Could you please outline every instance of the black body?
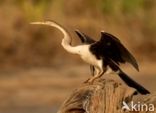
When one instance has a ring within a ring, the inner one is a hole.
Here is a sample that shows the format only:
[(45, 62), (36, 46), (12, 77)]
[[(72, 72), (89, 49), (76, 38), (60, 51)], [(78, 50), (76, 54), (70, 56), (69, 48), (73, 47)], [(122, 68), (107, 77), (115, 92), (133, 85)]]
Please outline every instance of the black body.
[[(95, 41), (85, 34), (77, 30), (76, 33), (79, 37), (80, 38), (82, 43), (87, 44), (91, 44), (90, 51), (95, 55), (97, 59), (102, 59), (105, 67), (109, 66), (113, 71), (118, 72), (116, 71), (120, 72), (118, 74), (123, 81), (129, 86), (135, 88), (139, 92), (142, 94), (147, 94), (151, 93), (142, 86), (133, 80), (125, 73), (119, 68), (120, 63), (123, 63), (128, 62), (134, 66), (132, 67), (136, 67), (134, 68), (139, 71), (139, 68), (137, 62), (130, 52), (122, 45), (119, 39), (114, 36), (110, 34), (105, 32), (101, 32), (101, 39), (99, 41)], [(94, 76), (94, 66), (89, 66), (91, 67), (91, 71)]]

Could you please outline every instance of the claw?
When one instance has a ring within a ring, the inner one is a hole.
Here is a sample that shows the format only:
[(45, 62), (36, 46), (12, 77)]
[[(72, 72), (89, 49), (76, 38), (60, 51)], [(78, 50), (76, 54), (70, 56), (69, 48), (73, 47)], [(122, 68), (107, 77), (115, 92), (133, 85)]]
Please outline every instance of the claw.
[(89, 77), (85, 82), (84, 80), (84, 83), (88, 83), (90, 79)]
[(83, 82), (88, 84), (91, 85), (93, 84), (95, 79), (92, 78), (94, 77), (90, 78)]

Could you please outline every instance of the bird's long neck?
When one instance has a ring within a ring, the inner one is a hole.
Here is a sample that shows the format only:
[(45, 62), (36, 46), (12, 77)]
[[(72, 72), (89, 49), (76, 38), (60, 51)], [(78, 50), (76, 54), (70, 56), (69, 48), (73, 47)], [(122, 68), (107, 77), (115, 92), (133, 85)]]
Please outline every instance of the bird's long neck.
[(70, 53), (75, 54), (79, 54), (79, 47), (72, 47), (71, 45), (72, 39), (70, 35), (61, 25), (57, 24), (56, 23), (54, 27), (58, 28), (62, 33), (63, 33), (64, 37), (62, 40), (62, 43), (61, 43), (64, 49)]
[(51, 24), (52, 26), (57, 28), (63, 33), (64, 37), (62, 41), (62, 45), (65, 46), (71, 46), (72, 39), (70, 35), (65, 29), (66, 28), (64, 28), (60, 25), (53, 22), (53, 24)]
[(46, 25), (54, 27), (58, 29), (63, 33), (64, 37), (62, 40), (62, 43), (61, 43), (64, 49), (69, 52), (73, 54), (78, 54), (79, 52), (78, 53), (79, 49), (78, 47), (72, 47), (71, 45), (72, 39), (70, 35), (65, 29), (66, 28), (64, 28), (60, 25), (57, 23), (53, 21), (46, 21), (44, 22), (34, 22), (31, 24), (39, 24)]
[(73, 51), (73, 47), (71, 45), (71, 41), (67, 39), (64, 38), (64, 40), (63, 38), (61, 44), (65, 50), (69, 52), (74, 54), (76, 52)]

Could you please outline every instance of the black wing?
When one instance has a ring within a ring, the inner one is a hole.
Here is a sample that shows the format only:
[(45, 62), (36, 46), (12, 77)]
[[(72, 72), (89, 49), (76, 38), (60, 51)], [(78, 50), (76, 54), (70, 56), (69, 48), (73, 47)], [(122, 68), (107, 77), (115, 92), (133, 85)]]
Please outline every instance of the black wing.
[(101, 39), (99, 41), (92, 45), (91, 50), (94, 52), (92, 53), (99, 55), (96, 57), (101, 58), (99, 57), (104, 57), (104, 59), (112, 59), (115, 63), (119, 64), (120, 63), (130, 62), (128, 63), (132, 64), (139, 72), (139, 68), (136, 60), (132, 55), (124, 46), (120, 41), (119, 39), (114, 36), (110, 34), (105, 32), (101, 32)]
[(87, 44), (91, 44), (95, 42), (97, 42), (85, 34), (79, 31), (80, 30), (75, 30), (76, 33), (80, 39), (82, 43)]

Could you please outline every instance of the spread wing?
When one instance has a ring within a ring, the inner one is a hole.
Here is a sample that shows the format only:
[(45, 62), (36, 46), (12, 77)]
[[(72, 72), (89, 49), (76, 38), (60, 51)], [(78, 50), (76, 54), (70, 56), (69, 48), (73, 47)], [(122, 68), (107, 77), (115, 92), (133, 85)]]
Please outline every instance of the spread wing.
[(90, 48), (95, 50), (95, 49), (99, 50), (95, 53), (99, 56), (97, 57), (104, 57), (104, 59), (110, 59), (112, 60), (119, 65), (121, 63), (129, 62), (135, 69), (139, 71), (139, 67), (136, 60), (133, 56), (124, 46), (120, 41), (119, 39), (114, 36), (110, 34), (105, 32), (101, 32), (101, 39), (99, 41), (92, 45), (94, 47)]
[(91, 44), (95, 42), (97, 42), (85, 34), (79, 31), (80, 30), (75, 30), (76, 33), (80, 39), (82, 43), (87, 44)]

